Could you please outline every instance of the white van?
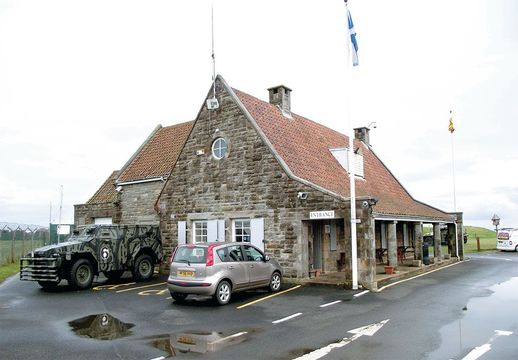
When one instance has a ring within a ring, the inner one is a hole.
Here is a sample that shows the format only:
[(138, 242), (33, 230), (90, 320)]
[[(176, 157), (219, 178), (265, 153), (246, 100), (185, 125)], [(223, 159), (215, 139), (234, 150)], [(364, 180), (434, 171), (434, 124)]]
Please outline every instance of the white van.
[(498, 231), (497, 242), (497, 249), (499, 250), (518, 251), (518, 228), (505, 228)]

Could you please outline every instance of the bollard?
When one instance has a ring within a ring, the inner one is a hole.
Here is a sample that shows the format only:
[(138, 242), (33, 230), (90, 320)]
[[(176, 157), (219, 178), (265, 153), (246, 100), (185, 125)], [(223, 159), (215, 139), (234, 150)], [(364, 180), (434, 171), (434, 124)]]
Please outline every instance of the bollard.
[(476, 239), (477, 241), (477, 250), (478, 252), (482, 251), (480, 249), (480, 239), (477, 235)]

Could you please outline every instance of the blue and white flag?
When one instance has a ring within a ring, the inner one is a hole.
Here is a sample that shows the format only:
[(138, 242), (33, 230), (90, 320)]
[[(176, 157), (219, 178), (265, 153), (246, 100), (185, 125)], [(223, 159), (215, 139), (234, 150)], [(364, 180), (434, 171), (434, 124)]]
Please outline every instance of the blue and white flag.
[(357, 66), (359, 64), (358, 57), (358, 45), (356, 39), (356, 33), (351, 15), (348, 8), (346, 3), (346, 8), (348, 20), (348, 27), (350, 36), (351, 46), (352, 58), (353, 66)]

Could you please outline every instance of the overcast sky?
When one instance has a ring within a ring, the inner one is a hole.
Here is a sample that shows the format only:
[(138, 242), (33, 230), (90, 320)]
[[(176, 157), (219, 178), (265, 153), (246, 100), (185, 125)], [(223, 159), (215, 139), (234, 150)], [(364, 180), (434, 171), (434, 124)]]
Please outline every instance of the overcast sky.
[[(349, 5), (358, 35), (360, 65), (354, 68), (353, 77), (347, 76), (347, 30), (343, 0), (214, 0), (216, 69), (231, 86), (267, 101), (267, 88), (281, 83), (292, 88), (292, 111), (344, 133), (348, 131), (348, 107), (355, 127), (378, 123), (371, 133), (372, 148), (414, 198), (447, 211), (453, 211), (452, 137), (448, 131), (449, 110), (453, 111), (457, 211), (464, 211), (465, 224), (492, 228), (490, 218), (496, 213), (502, 218), (501, 226), (518, 226), (518, 0), (399, 0), (350, 0)], [(52, 203), (52, 221), (59, 221), (60, 185), (64, 185), (62, 222), (73, 222), (73, 205), (86, 202), (114, 169), (120, 169), (158, 123), (165, 126), (194, 119), (211, 85), (211, 0), (186, 1), (77, 0), (0, 0), (0, 221), (48, 224)], [(355, 90), (349, 101), (345, 98), (350, 88)]]

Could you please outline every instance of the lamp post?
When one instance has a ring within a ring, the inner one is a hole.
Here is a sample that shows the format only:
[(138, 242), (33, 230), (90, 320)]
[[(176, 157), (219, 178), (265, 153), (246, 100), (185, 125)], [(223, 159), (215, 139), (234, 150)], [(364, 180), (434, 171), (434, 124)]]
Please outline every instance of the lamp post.
[(492, 222), (495, 227), (495, 231), (497, 234), (498, 236), (498, 226), (500, 222), (500, 217), (499, 219), (498, 215), (494, 214), (491, 220), (492, 220)]

